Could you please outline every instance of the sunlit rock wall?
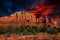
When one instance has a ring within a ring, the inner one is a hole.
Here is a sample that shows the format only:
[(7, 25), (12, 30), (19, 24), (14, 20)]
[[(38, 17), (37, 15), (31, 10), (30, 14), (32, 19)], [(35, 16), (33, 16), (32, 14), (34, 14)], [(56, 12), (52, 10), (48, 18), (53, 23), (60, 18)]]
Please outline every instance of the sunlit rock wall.
[[(34, 15), (31, 13), (24, 11), (18, 11), (20, 12), (16, 12), (8, 16), (6, 16), (0, 17), (0, 26), (16, 26), (27, 25), (33, 25), (34, 23), (35, 21), (36, 23), (36, 19), (35, 15)], [(29, 23), (30, 24), (28, 24), (28, 23)]]

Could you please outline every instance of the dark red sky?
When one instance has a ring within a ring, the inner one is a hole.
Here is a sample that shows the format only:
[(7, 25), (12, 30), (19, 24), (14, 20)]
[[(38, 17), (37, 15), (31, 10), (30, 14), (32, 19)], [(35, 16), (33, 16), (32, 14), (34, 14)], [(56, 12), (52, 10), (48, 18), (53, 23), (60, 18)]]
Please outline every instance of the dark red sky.
[(35, 14), (37, 18), (45, 18), (46, 16), (46, 15), (50, 17), (50, 18), (53, 17), (54, 19), (58, 19), (60, 22), (60, 1), (56, 0), (41, 0), (43, 1), (38, 2), (40, 1), (36, 1), (39, 3), (35, 4), (35, 6), (29, 10), (31, 12)]
[[(37, 15), (41, 16), (41, 15), (43, 15), (43, 14), (48, 14), (48, 16), (52, 16), (52, 17), (57, 18), (57, 17), (60, 17), (60, 1), (59, 0), (0, 0), (0, 16), (5, 16), (5, 15), (9, 15), (17, 11), (22, 11), (25, 10), (26, 12), (27, 10), (34, 10), (37, 11)], [(37, 4), (39, 6), (39, 8), (37, 7), (37, 9), (35, 8)], [(49, 8), (50, 7), (51, 11), (47, 11)], [(56, 6), (54, 6), (55, 4)], [(39, 9), (38, 11), (37, 9)], [(41, 11), (40, 9), (42, 9)], [(39, 8), (40, 8), (40, 9)], [(47, 9), (46, 9), (47, 8)], [(52, 12), (51, 11), (52, 11)], [(39, 12), (40, 12), (40, 13)], [(46, 12), (47, 12), (47, 13)], [(39, 14), (38, 13), (39, 13)]]

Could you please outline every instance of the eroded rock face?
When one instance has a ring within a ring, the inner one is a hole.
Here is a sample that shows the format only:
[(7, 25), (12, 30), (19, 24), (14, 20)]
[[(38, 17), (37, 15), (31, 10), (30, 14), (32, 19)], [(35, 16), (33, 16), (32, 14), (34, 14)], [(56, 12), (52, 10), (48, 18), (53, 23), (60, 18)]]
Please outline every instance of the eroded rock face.
[[(44, 20), (39, 20), (37, 24), (36, 16), (37, 15), (35, 15), (32, 13), (31, 13), (24, 11), (18, 11), (20, 12), (16, 12), (8, 16), (0, 17), (0, 26), (19, 26), (23, 25), (28, 26), (26, 25), (33, 26), (34, 25), (35, 27), (35, 25), (39, 27), (42, 27), (44, 25), (42, 21)], [(51, 19), (51, 23), (50, 23), (48, 18), (46, 16), (46, 24), (50, 25), (51, 27), (55, 27), (53, 26), (57, 27), (57, 24), (55, 24), (53, 19)]]
[[(20, 12), (16, 12), (12, 14), (9, 16), (0, 17), (0, 26), (5, 25), (3, 26), (12, 25), (14, 22), (14, 26), (16, 24), (17, 25), (24, 24), (24, 22), (36, 22), (36, 18), (35, 15), (34, 15), (31, 13), (24, 11), (18, 11)], [(12, 24), (11, 25), (11, 23), (12, 23)]]

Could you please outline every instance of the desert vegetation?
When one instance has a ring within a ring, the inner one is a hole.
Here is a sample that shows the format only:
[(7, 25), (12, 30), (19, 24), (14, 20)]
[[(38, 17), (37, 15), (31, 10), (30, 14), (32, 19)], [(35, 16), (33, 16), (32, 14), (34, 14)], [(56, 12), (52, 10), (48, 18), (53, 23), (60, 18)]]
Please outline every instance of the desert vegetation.
[(43, 27), (31, 26), (26, 26), (14, 27), (10, 26), (8, 27), (4, 27), (0, 26), (0, 34), (20, 34), (25, 35), (36, 34), (41, 32), (45, 33), (44, 32), (51, 34), (56, 34), (60, 32), (60, 28), (54, 28), (43, 26)]
[(46, 27), (46, 25), (42, 26), (44, 27), (31, 26), (25, 26), (15, 27), (11, 26), (7, 27), (0, 26), (0, 40), (60, 40), (60, 28), (56, 28)]

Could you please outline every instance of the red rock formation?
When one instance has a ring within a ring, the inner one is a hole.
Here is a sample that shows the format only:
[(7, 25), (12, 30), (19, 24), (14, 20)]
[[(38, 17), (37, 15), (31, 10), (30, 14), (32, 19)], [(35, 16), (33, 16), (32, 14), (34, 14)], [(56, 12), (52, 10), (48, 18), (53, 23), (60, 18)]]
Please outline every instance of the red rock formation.
[(35, 15), (34, 15), (31, 13), (24, 11), (18, 11), (20, 12), (16, 12), (12, 14), (9, 16), (5, 16), (0, 18), (0, 26), (1, 26), (13, 25), (14, 23), (15, 26), (20, 25), (22, 24), (23, 26), (24, 22), (26, 22), (28, 20), (31, 22), (36, 22), (36, 20)]
[[(38, 23), (38, 25), (36, 24), (37, 20), (36, 22), (36, 16), (32, 13), (31, 13), (24, 11), (18, 11), (20, 12), (16, 12), (12, 14), (9, 16), (0, 17), (0, 26), (19, 26), (23, 25), (27, 26), (27, 25), (31, 26), (36, 25), (41, 27), (44, 25), (42, 21), (43, 20), (39, 20)], [(51, 18), (51, 22), (49, 22), (49, 20), (47, 16), (46, 17), (46, 22), (47, 26), (50, 25), (52, 27), (57, 27), (57, 23), (56, 25), (54, 20), (52, 19), (54, 18)], [(39, 23), (40, 22), (40, 25)]]

